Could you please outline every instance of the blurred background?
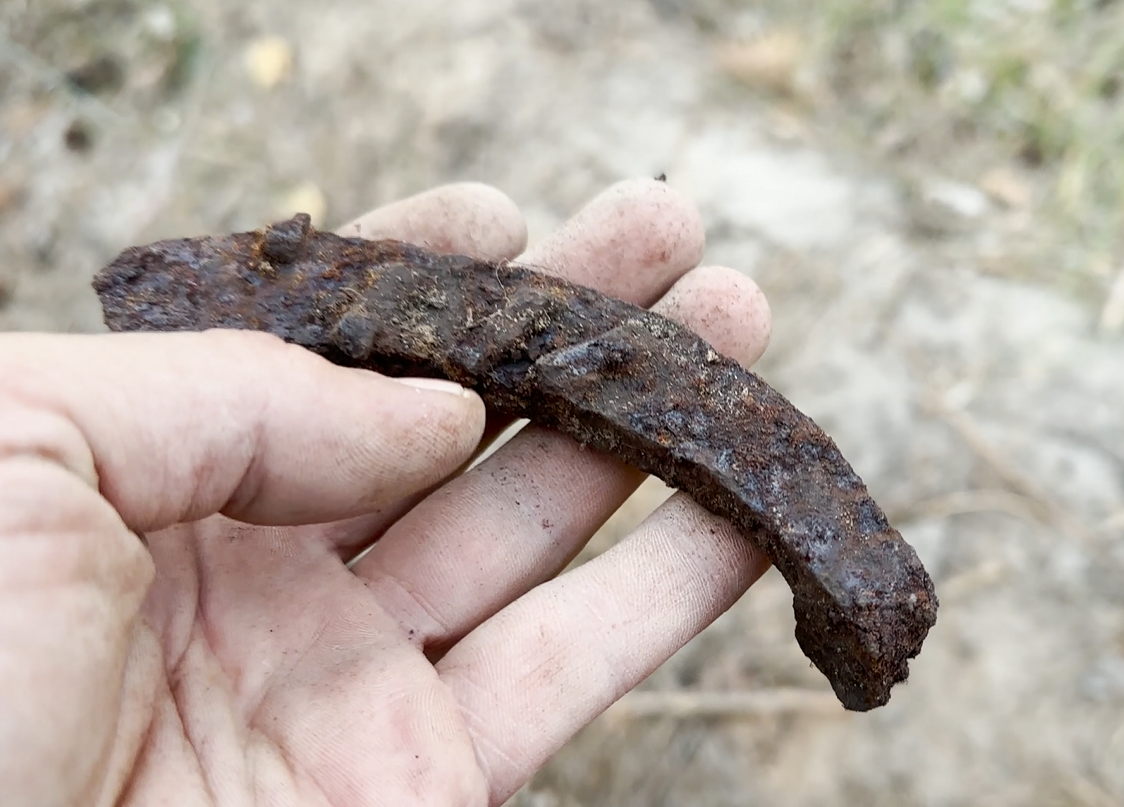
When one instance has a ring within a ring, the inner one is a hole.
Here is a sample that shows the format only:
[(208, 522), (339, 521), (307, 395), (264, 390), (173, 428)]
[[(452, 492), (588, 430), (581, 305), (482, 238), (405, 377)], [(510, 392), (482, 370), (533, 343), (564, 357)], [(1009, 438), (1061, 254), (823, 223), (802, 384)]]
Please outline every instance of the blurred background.
[[(492, 182), (521, 204), (536, 240), (612, 181), (662, 173), (700, 204), (710, 233), (707, 260), (744, 270), (764, 288), (774, 309), (774, 338), (759, 372), (829, 430), (934, 575), (943, 609), (909, 681), (882, 710), (845, 714), (795, 645), (789, 591), (773, 571), (723, 618), (573, 741), (512, 801), (526, 807), (582, 805), (958, 805), (1124, 805), (1124, 3), (1108, 0), (785, 0), (570, 0), (411, 0), (241, 0), (0, 0), (0, 329), (102, 330), (90, 276), (125, 246), (158, 238), (253, 227), (301, 209), (330, 227), (378, 204), (452, 180)], [(649, 483), (595, 539), (586, 556), (604, 549), (667, 494)]]

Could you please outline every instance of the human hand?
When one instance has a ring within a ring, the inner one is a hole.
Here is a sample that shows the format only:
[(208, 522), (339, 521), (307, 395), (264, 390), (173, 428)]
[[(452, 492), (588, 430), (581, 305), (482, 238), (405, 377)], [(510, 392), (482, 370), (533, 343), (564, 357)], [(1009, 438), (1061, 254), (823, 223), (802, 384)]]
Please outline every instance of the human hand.
[[(328, 362), (259, 333), (70, 335), (0, 335), (0, 791), (12, 805), (216, 804), (501, 804), (567, 739), (637, 683), (735, 601), (767, 567), (766, 558), (727, 524), (678, 494), (615, 548), (566, 575), (557, 574), (642, 480), (642, 475), (555, 433), (529, 426), (473, 470), (457, 475), (485, 433), (500, 429), (475, 395), (448, 384), (414, 386)], [(672, 316), (748, 366), (765, 350), (769, 311), (757, 286), (733, 270), (696, 267), (704, 237), (695, 208), (661, 182), (626, 182), (609, 190), (520, 260)], [(342, 229), (347, 234), (393, 238), (486, 258), (514, 257), (524, 246), (525, 226), (509, 201), (487, 187), (453, 185), (381, 209)]]

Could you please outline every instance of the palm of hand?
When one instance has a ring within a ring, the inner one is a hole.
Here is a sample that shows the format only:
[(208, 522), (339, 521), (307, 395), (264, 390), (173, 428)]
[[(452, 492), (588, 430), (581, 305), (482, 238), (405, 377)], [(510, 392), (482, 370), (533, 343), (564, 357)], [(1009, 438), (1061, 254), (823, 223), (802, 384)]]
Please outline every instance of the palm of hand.
[(480, 770), (454, 692), (447, 688), (417, 639), (404, 632), (360, 578), (347, 569), (330, 540), (330, 528), (268, 528), (243, 526), (220, 516), (156, 533), (149, 542), (159, 570), (165, 564), (171, 573), (150, 595), (145, 611), (158, 634), (147, 646), (160, 643), (162, 659), (145, 666), (161, 674), (150, 679), (164, 740), (149, 743), (153, 766), (142, 765), (135, 783), (137, 804), (160, 803), (159, 795), (178, 803), (277, 803), (346, 805), (376, 803), (487, 804), (488, 784)]
[[(557, 573), (640, 482), (640, 475), (552, 433), (528, 427), (476, 468), (435, 487), (464, 464), (485, 426), (480, 400), (332, 367), (314, 356), (251, 333), (101, 337), (9, 336), (0, 356), (0, 484), (0, 540), (8, 550), (0, 571), (0, 692), (13, 703), (9, 732), (0, 727), (0, 784), (30, 804), (497, 804), (506, 799), (574, 732), (639, 681), (740, 596), (768, 565), (730, 526), (677, 495), (616, 548), (565, 576)], [(702, 251), (701, 227), (691, 206), (660, 183), (627, 183), (606, 193), (524, 260), (675, 316), (748, 365), (768, 341), (768, 310), (755, 285), (730, 269), (692, 269)], [(486, 257), (514, 256), (522, 246), (523, 225), (506, 201), (478, 186), (454, 186), (383, 209), (344, 229), (371, 237), (391, 236)]]

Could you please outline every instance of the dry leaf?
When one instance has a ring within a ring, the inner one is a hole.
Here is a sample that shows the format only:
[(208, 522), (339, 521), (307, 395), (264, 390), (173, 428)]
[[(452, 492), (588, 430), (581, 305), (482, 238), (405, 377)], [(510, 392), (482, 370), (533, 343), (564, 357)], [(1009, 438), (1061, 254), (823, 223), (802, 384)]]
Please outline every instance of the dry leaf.
[(1033, 189), (1026, 177), (1009, 168), (1000, 166), (988, 170), (979, 181), (979, 187), (994, 201), (1012, 209), (1022, 209), (1028, 207), (1033, 197)]
[(731, 42), (719, 46), (717, 56), (719, 66), (733, 78), (750, 87), (779, 94), (793, 95), (797, 93), (797, 75), (807, 48), (805, 40), (797, 30), (780, 29), (749, 41)]
[(289, 77), (293, 67), (293, 48), (287, 40), (276, 36), (266, 36), (253, 41), (247, 48), (244, 58), (246, 68), (254, 84), (265, 89), (271, 89)]

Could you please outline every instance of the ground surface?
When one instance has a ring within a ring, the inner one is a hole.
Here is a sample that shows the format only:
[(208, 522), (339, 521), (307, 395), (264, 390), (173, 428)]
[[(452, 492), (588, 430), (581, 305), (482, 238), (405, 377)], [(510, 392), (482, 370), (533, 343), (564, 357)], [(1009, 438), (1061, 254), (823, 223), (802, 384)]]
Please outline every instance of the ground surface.
[[(125, 245), (165, 236), (252, 227), (301, 207), (334, 224), (379, 203), (452, 179), (493, 182), (521, 203), (538, 238), (603, 186), (625, 177), (662, 173), (699, 200), (710, 229), (708, 259), (753, 275), (769, 296), (777, 325), (761, 373), (831, 433), (934, 574), (943, 609), (910, 680), (883, 710), (855, 716), (835, 707), (793, 641), (789, 593), (775, 573), (622, 703), (581, 734), (514, 800), (521, 805), (1111, 805), (1124, 803), (1124, 351), (1112, 299), (1095, 299), (1026, 266), (1027, 247), (1051, 229), (1031, 204), (1037, 177), (976, 142), (980, 181), (945, 184), (943, 172), (965, 173), (929, 145), (930, 160), (903, 173), (886, 160), (887, 145), (834, 138), (800, 72), (800, 37), (771, 33), (734, 3), (708, 3), (705, 20), (674, 0), (551, 3), (544, 0), (251, 2), (195, 0), (172, 6), (132, 0), (0, 2), (0, 328), (94, 331), (102, 327), (89, 276)], [(653, 484), (595, 541), (594, 552), (663, 495)]]

